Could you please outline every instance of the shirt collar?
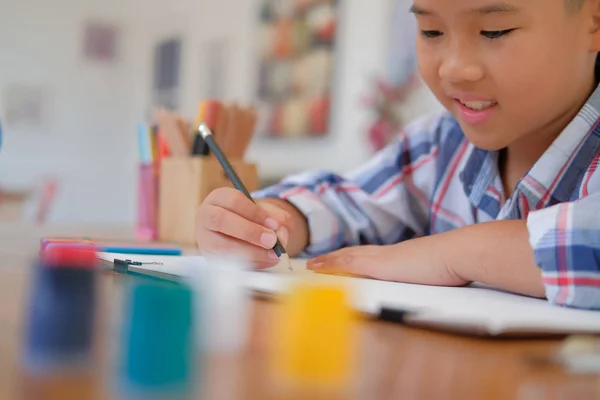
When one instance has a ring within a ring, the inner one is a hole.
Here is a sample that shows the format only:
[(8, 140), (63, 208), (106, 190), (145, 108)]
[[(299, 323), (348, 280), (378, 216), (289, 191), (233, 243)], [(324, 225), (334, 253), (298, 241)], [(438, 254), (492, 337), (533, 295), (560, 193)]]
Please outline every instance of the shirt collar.
[(478, 148), (470, 144), (467, 155), (467, 160), (459, 176), (463, 184), (463, 189), (472, 204), (476, 206), (480, 205), (487, 190), (499, 174), (497, 163), (499, 151), (489, 151)]

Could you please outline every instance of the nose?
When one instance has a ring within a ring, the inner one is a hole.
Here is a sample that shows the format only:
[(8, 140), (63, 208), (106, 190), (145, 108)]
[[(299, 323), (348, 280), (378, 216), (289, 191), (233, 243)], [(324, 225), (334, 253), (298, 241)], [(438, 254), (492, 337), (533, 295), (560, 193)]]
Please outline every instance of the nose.
[(477, 57), (475, 50), (457, 44), (453, 46), (446, 52), (440, 65), (438, 74), (441, 80), (452, 83), (469, 82), (475, 82), (484, 79), (484, 69)]

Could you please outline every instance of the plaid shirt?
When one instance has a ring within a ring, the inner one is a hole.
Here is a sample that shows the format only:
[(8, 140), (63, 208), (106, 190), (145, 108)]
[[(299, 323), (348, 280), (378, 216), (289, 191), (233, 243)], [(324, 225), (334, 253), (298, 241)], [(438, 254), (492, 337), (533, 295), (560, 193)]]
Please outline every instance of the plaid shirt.
[(289, 177), (277, 185), (254, 193), (256, 197), (277, 197), (291, 202), (308, 218), (310, 242), (303, 256), (314, 256), (344, 247), (365, 244), (392, 244), (419, 236), (435, 234), (477, 223), (497, 220), (526, 219), (536, 263), (541, 268), (548, 298), (552, 303), (579, 308), (600, 309), (600, 173), (597, 169), (600, 156), (600, 89), (597, 89), (579, 113), (519, 183), (510, 199), (505, 198), (498, 166), (498, 153), (477, 148), (468, 142), (456, 120), (448, 113), (414, 122), (389, 145), (364, 166), (343, 176), (318, 171)]

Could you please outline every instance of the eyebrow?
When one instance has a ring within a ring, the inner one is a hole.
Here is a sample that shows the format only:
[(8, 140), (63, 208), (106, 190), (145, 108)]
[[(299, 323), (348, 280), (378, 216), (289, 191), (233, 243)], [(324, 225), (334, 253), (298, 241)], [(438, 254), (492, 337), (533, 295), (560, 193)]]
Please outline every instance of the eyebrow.
[[(520, 11), (516, 6), (506, 3), (500, 2), (487, 5), (480, 7), (467, 11), (468, 14), (475, 14), (486, 15), (496, 13), (516, 13)], [(421, 16), (433, 16), (436, 14), (431, 11), (423, 9), (413, 4), (410, 9), (410, 13)]]

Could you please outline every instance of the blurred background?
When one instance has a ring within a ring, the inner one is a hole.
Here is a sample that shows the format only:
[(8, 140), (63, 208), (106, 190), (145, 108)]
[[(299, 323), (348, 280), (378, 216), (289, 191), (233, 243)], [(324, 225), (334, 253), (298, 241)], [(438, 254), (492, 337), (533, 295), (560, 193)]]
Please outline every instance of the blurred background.
[(0, 0), (0, 120), (2, 135), (0, 153), (0, 221), (20, 219), (59, 224), (79, 223), (135, 225), (138, 152), (136, 133), (138, 123), (150, 120), (154, 106), (168, 107), (194, 121), (199, 101), (209, 98), (251, 104), (259, 111), (259, 124), (246, 158), (257, 164), (262, 187), (290, 174), (310, 169), (326, 169), (341, 173), (363, 163), (408, 121), (442, 108), (419, 80), (414, 53), (415, 22), (408, 12), (411, 0), (102, 0)]

